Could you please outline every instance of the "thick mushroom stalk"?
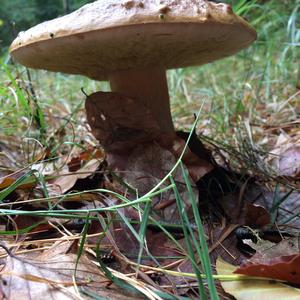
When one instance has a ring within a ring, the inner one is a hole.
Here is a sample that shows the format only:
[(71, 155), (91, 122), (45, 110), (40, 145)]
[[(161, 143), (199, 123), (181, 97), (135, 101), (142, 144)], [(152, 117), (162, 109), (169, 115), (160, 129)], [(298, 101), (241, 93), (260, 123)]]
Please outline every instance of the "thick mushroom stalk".
[(145, 70), (131, 70), (114, 73), (110, 76), (111, 92), (97, 92), (88, 96), (85, 104), (88, 122), (92, 130), (93, 134), (100, 142), (108, 154), (112, 156), (117, 155), (125, 156), (121, 159), (126, 161), (126, 158), (134, 148), (155, 141), (163, 147), (169, 149), (171, 148), (176, 135), (172, 122), (166, 76), (164, 70), (160, 68), (153, 68)]
[(175, 133), (170, 110), (170, 105), (166, 73), (165, 69), (160, 67), (154, 67), (156, 68), (151, 68), (136, 70), (117, 71), (109, 76), (109, 80), (112, 92), (117, 92), (125, 96), (128, 96), (137, 100), (137, 109), (139, 104), (143, 104), (139, 107), (142, 109), (145, 107), (150, 110), (154, 118), (157, 122), (162, 132), (167, 133)]

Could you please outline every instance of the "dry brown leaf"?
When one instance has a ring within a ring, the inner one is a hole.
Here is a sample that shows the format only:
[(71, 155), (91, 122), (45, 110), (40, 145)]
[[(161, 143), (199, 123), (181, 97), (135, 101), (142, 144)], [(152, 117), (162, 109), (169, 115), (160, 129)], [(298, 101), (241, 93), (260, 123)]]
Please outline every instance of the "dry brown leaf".
[(222, 200), (220, 203), (226, 215), (229, 216), (232, 223), (236, 224), (249, 226), (255, 228), (261, 228), (266, 225), (270, 223), (270, 216), (268, 212), (264, 206), (256, 204), (249, 203), (245, 197), (244, 197), (241, 202), (239, 193), (230, 193), (227, 195), (223, 196)]
[(257, 244), (250, 242), (250, 241), (246, 243), (256, 250), (255, 255), (241, 265), (236, 271), (236, 273), (246, 275), (264, 277), (281, 280), (293, 283), (300, 284), (300, 276), (299, 272), (300, 268), (300, 252), (298, 237), (286, 239), (276, 244), (269, 241), (259, 240)]
[[(8, 187), (14, 183), (15, 183), (15, 181), (23, 175), (24, 175), (23, 171), (22, 173), (13, 173), (12, 175), (8, 175), (1, 178), (0, 179), (0, 190), (2, 190)], [(32, 178), (32, 182), (22, 184), (18, 186), (18, 189), (31, 189), (36, 186), (36, 179), (33, 175)]]
[(279, 160), (279, 174), (283, 176), (287, 176), (296, 178), (300, 178), (300, 147), (298, 147), (294, 146), (285, 151), (280, 157)]
[(71, 174), (67, 173), (58, 175), (60, 176), (51, 183), (57, 188), (59, 194), (60, 193), (64, 193), (71, 189), (75, 184), (78, 179), (82, 179), (86, 178), (91, 175), (96, 171), (100, 164), (100, 161), (97, 159), (93, 159), (88, 162), (80, 169), (75, 173), (71, 173)]
[(110, 283), (93, 263), (93, 262), (84, 255), (80, 258), (75, 275), (75, 270), (77, 255), (72, 253), (68, 254), (63, 254), (69, 248), (68, 244), (59, 249), (60, 245), (56, 244), (54, 248), (53, 247), (41, 256), (33, 258), (26, 255), (19, 256), (18, 258), (10, 256), (8, 257), (4, 268), (0, 273), (0, 288), (7, 299), (13, 300), (26, 299), (41, 299), (45, 300), (62, 299), (83, 299), (74, 284), (73, 276), (75, 280), (77, 287), (81, 287), (107, 299), (135, 299), (127, 295), (114, 285), (110, 285), (108, 290), (106, 284)]
[[(144, 195), (160, 182), (173, 167), (177, 161), (174, 155), (169, 151), (163, 148), (159, 145), (153, 142), (137, 146), (129, 153), (125, 156), (110, 156), (109, 153), (107, 158), (109, 163), (116, 171), (115, 171), (125, 182), (138, 191), (139, 196)], [(167, 222), (169, 221), (176, 222), (180, 220), (176, 203), (174, 192), (171, 188), (155, 197), (152, 198), (153, 207), (157, 216), (160, 216), (162, 220)], [(183, 200), (185, 208), (188, 212), (191, 205), (189, 198), (189, 193), (186, 188), (181, 169), (177, 168), (173, 173), (173, 178), (177, 185), (178, 190)], [(167, 181), (159, 188), (166, 188), (171, 182)], [(197, 199), (197, 191), (194, 187), (195, 199)], [(191, 178), (189, 182), (193, 182)]]
[[(231, 281), (221, 281), (221, 284), (224, 290), (229, 294), (233, 296), (238, 300), (271, 300), (269, 299), (278, 300), (286, 299), (299, 300), (300, 298), (300, 290), (277, 282), (265, 280), (254, 279), (240, 280), (236, 279)], [(235, 272), (236, 267), (225, 262), (222, 259), (218, 258), (216, 262), (216, 268), (218, 275), (231, 275)]]
[[(214, 167), (211, 162), (211, 158), (207, 155), (202, 155), (205, 156), (200, 158), (200, 157), (195, 154), (187, 147), (182, 158), (182, 160), (187, 168), (189, 172), (189, 174), (195, 183), (208, 173), (214, 169)], [(172, 149), (171, 150), (174, 155), (178, 159), (183, 151), (184, 147), (185, 147), (186, 141), (180, 137), (176, 137), (173, 141)], [(197, 149), (202, 154), (208, 152), (200, 142), (199, 140), (199, 144), (204, 148)]]
[(297, 132), (293, 137), (285, 133), (281, 133), (278, 138), (274, 149), (270, 151), (270, 156), (269, 154), (268, 160), (272, 162), (273, 166), (277, 169), (278, 175), (282, 176), (286, 176), (296, 178), (300, 178), (300, 132)]
[[(94, 135), (101, 143), (104, 147), (107, 154), (107, 161), (111, 169), (141, 196), (148, 192), (162, 180), (175, 165), (186, 143), (184, 139), (176, 136), (175, 132), (171, 133), (167, 133), (162, 132), (155, 117), (149, 109), (141, 103), (137, 104), (137, 100), (120, 94), (115, 92), (97, 92), (87, 97), (86, 103), (87, 118)], [(165, 221), (175, 221), (179, 220), (174, 192), (169, 190), (152, 199), (153, 207), (156, 213)], [(194, 183), (214, 168), (210, 161), (202, 159), (187, 149), (183, 157), (183, 161), (191, 177), (190, 181)], [(180, 167), (172, 173), (187, 210), (191, 207), (188, 193), (185, 188), (185, 184)], [(169, 181), (160, 186), (162, 188), (166, 187), (170, 183)], [(195, 197), (197, 200), (197, 192), (195, 188)]]
[(256, 262), (254, 261), (260, 262), (263, 260), (273, 259), (274, 257), (292, 255), (299, 252), (300, 250), (300, 246), (298, 237), (294, 238), (283, 239), (280, 243), (274, 243), (270, 241), (266, 240), (258, 239), (257, 243), (254, 243), (250, 241), (245, 242), (255, 250), (256, 250), (256, 255), (252, 256), (251, 261)]
[(120, 94), (115, 92), (96, 92), (87, 97), (85, 104), (88, 122), (90, 124), (93, 134), (101, 143), (107, 152), (115, 152), (121, 154), (125, 153), (141, 143), (151, 140), (160, 134), (159, 126), (148, 108), (147, 108), (141, 104), (137, 106), (137, 100)]
[(268, 212), (263, 206), (250, 203), (247, 203), (246, 205), (245, 224), (248, 226), (256, 228), (261, 228), (266, 225), (270, 224), (270, 216)]
[(240, 266), (235, 272), (237, 274), (242, 274), (252, 276), (265, 277), (285, 281), (291, 283), (300, 284), (300, 255), (299, 253), (292, 255), (279, 256), (267, 259), (261, 259), (259, 263), (257, 258), (254, 263), (251, 259)]
[(91, 147), (81, 152), (77, 155), (72, 157), (68, 163), (67, 164), (70, 172), (75, 172), (77, 171), (84, 166), (85, 163), (93, 158), (96, 159), (102, 160), (103, 159), (105, 155), (103, 150), (92, 147), (91, 149)]

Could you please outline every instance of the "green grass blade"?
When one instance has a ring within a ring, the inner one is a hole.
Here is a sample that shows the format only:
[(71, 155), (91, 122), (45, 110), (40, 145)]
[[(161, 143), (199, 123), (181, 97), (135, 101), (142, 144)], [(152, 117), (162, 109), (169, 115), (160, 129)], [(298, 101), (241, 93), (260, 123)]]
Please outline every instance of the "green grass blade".
[(33, 181), (32, 175), (38, 173), (36, 170), (32, 170), (23, 175), (14, 182), (9, 186), (0, 192), (0, 202), (4, 202), (2, 201), (10, 194), (17, 189), (20, 185), (28, 183), (32, 183)]
[(210, 299), (214, 300), (218, 300), (219, 298), (214, 281), (211, 266), (210, 258), (207, 243), (205, 238), (205, 234), (200, 215), (197, 203), (187, 172), (184, 167), (182, 163), (180, 163), (181, 168), (185, 183), (188, 189), (189, 194), (189, 198), (191, 202), (193, 212), (197, 226), (199, 239), (200, 240), (201, 252), (202, 252), (200, 256), (202, 265), (204, 269), (207, 280), (210, 295)]
[(207, 298), (201, 274), (198, 267), (190, 239), (191, 235), (193, 236), (193, 232), (190, 228), (189, 233), (187, 229), (189, 227), (189, 221), (182, 203), (184, 203), (177, 188), (175, 184), (175, 182), (172, 176), (170, 176), (170, 180), (174, 185), (174, 192), (177, 205), (182, 225), (183, 225), (183, 229), (185, 240), (186, 245), (192, 267), (196, 275), (198, 282), (198, 286), (200, 295), (200, 299), (206, 300)]
[(26, 113), (31, 115), (32, 113), (32, 111), (28, 102), (25, 96), (20, 88), (18, 84), (11, 73), (6, 64), (4, 64), (0, 59), (0, 64), (5, 72), (7, 76), (11, 82), (13, 87), (14, 87), (16, 93), (19, 101), (23, 108)]
[(112, 274), (112, 273), (106, 266), (102, 260), (101, 255), (100, 247), (100, 243), (97, 243), (96, 251), (97, 259), (98, 262), (100, 266), (101, 270), (110, 281), (114, 283), (121, 288), (130, 292), (134, 293), (138, 295), (141, 295), (141, 292), (133, 286), (129, 284), (125, 281), (122, 279), (118, 278)]
[(89, 213), (86, 215), (85, 222), (81, 235), (81, 237), (80, 244), (78, 249), (76, 261), (75, 266), (75, 274), (74, 274), (76, 277), (77, 268), (81, 257), (84, 251), (84, 247), (88, 231), (90, 223), (89, 220)]
[(140, 265), (143, 252), (145, 243), (146, 241), (146, 236), (147, 226), (151, 209), (152, 205), (153, 204), (149, 202), (147, 203), (146, 203), (142, 216), (142, 221), (140, 226), (139, 235), (140, 239), (140, 243), (139, 248), (140, 246), (137, 263), (138, 264), (137, 269), (138, 271)]

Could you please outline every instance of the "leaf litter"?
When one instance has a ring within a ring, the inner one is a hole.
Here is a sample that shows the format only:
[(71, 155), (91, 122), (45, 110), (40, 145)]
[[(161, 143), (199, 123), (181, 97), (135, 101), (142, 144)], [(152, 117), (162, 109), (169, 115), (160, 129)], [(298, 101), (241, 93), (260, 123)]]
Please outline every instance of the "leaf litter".
[[(110, 153), (103, 153), (89, 134), (87, 138), (87, 126), (82, 126), (79, 140), (85, 142), (90, 148), (84, 150), (67, 145), (61, 146), (55, 154), (55, 163), (47, 161), (51, 147), (35, 152), (28, 161), (28, 166), (39, 171), (45, 178), (49, 199), (43, 199), (43, 187), (34, 175), (29, 185), (21, 184), (5, 198), (2, 207), (8, 206), (32, 210), (33, 214), (36, 209), (46, 209), (53, 206), (62, 209), (76, 208), (80, 209), (112, 206), (122, 203), (119, 198), (104, 192), (107, 188), (128, 198), (133, 197), (137, 182), (134, 179), (136, 169), (134, 163), (141, 164), (147, 171), (147, 179), (141, 178), (142, 195), (160, 180), (165, 171), (171, 169), (183, 148), (185, 141), (181, 134), (167, 147), (161, 142), (165, 137), (156, 136), (157, 144), (153, 148), (145, 140), (145, 144), (131, 153), (131, 164), (121, 157), (123, 168), (118, 174), (108, 169), (106, 163)], [(137, 285), (146, 282), (140, 289), (144, 291), (147, 298), (160, 298), (153, 295), (153, 288), (163, 285), (168, 293), (177, 293), (190, 296), (197, 282), (194, 277), (188, 277), (182, 274), (193, 274), (183, 237), (182, 227), (176, 214), (172, 192), (164, 191), (154, 201), (153, 209), (158, 221), (172, 220), (171, 224), (163, 224), (176, 240), (170, 240), (155, 223), (149, 222), (146, 234), (147, 248), (142, 254), (142, 264), (136, 264), (140, 243), (136, 240), (133, 231), (127, 229), (130, 223), (138, 233), (142, 217), (139, 210), (133, 207), (117, 209), (113, 212), (90, 213), (91, 223), (84, 248), (84, 255), (80, 256), (85, 266), (76, 265), (86, 272), (86, 267), (93, 269), (99, 282), (103, 283), (102, 290), (91, 290), (96, 294), (113, 299), (117, 299), (120, 288), (112, 288), (113, 294), (108, 294), (112, 285), (100, 270), (92, 267), (98, 262), (90, 256), (99, 244), (103, 254), (102, 258), (116, 276), (136, 281), (129, 284)], [(69, 254), (59, 240), (66, 237), (78, 241), (78, 235), (83, 229), (86, 222), (81, 215), (81, 221), (51, 217), (37, 219), (19, 215), (17, 219), (11, 216), (8, 226), (4, 221), (0, 227), (4, 230), (10, 229), (16, 237), (18, 244), (9, 237), (3, 238), (23, 262), (7, 254), (3, 256), (7, 267), (2, 279), (13, 282), (18, 278), (16, 286), (1, 288), (1, 293), (15, 292), (16, 297), (22, 297), (21, 290), (40, 296), (39, 291), (58, 292), (59, 299), (65, 297), (82, 297), (77, 288), (83, 283), (79, 281), (76, 286), (73, 281), (74, 272), (67, 274), (57, 274), (50, 267), (43, 277), (40, 267), (41, 263), (48, 267), (47, 261), (55, 268), (61, 268), (60, 262), (66, 261), (70, 270), (74, 271), (78, 255), (79, 242)], [(206, 236), (211, 238), (210, 253), (214, 263), (219, 255), (236, 264), (247, 265), (247, 257), (243, 256), (236, 247), (238, 240), (235, 229), (241, 225), (247, 225), (259, 239), (268, 231), (275, 231), (279, 239), (278, 246), (286, 240), (280, 235), (290, 223), (272, 225), (267, 212), (272, 205), (272, 199), (265, 197), (265, 191), (259, 191), (254, 197), (250, 187), (243, 188), (243, 180), (234, 181), (234, 175), (229, 181), (234, 183), (238, 188), (222, 195), (216, 204), (227, 213), (225, 217), (217, 208), (208, 206), (209, 216), (213, 223), (208, 222), (204, 214)], [(298, 151), (294, 144), (298, 139), (291, 124), (286, 124), (284, 138), (280, 137), (266, 161), (271, 162), (277, 171), (278, 176), (285, 176), (295, 180), (299, 175), (297, 169)], [(297, 267), (299, 249), (292, 253), (279, 250), (272, 243), (272, 258), (249, 262), (256, 272), (266, 265), (273, 271), (281, 268), (284, 277), (290, 271), (289, 266)], [(5, 155), (0, 158), (5, 167), (1, 172), (5, 177), (0, 182), (3, 191), (8, 188), (27, 172), (28, 168), (20, 171), (17, 161), (21, 156), (8, 148), (13, 144), (6, 136), (2, 140)], [(194, 182), (205, 179), (212, 171), (211, 164), (202, 170), (198, 167), (203, 165), (203, 159), (199, 153), (205, 155), (201, 148), (197, 154), (189, 148), (183, 160)], [(274, 144), (279, 129), (274, 127), (267, 128), (272, 136), (266, 143)], [(285, 285), (280, 295), (285, 297), (298, 290)], [(268, 253), (270, 249), (261, 250), (252, 243), (251, 247), (255, 252), (253, 259), (263, 253)], [(294, 208), (288, 207), (288, 198), (280, 207), (281, 211), (295, 212)], [(57, 129), (54, 135), (63, 139), (68, 129)], [(162, 150), (165, 156), (155, 167), (152, 163)], [(179, 187), (183, 185), (182, 175), (179, 173), (174, 176)], [(27, 270), (27, 260), (37, 265)], [(267, 282), (256, 280), (254, 285), (258, 286)], [(96, 191), (83, 192), (91, 185)], [(293, 282), (288, 277), (278, 278), (272, 278)], [(54, 245), (64, 253), (54, 252)], [(248, 291), (251, 297), (255, 296), (255, 290)], [(144, 159), (138, 160), (141, 152), (144, 152)], [(272, 293), (269, 287), (274, 287), (273, 283), (268, 285), (268, 293)], [(266, 240), (261, 239), (261, 243), (270, 246)], [(239, 292), (245, 291), (243, 286), (238, 286)], [(205, 198), (200, 193), (200, 201), (205, 202)], [(14, 140), (14, 146), (17, 150), (19, 143)], [(53, 125), (58, 120), (51, 116)], [(230, 206), (230, 201), (241, 204)], [(176, 276), (172, 276), (172, 271), (179, 272)], [(130, 222), (124, 225), (124, 217)], [(126, 168), (127, 164), (132, 165), (132, 169)], [(34, 149), (33, 142), (28, 149)], [(93, 178), (101, 172), (101, 177)], [(120, 177), (125, 178), (125, 182), (120, 181)], [(41, 224), (31, 229), (37, 222)], [(36, 198), (38, 204), (32, 205)], [(136, 273), (141, 275), (136, 280)], [(194, 193), (198, 190), (195, 184)], [(294, 168), (288, 169), (292, 163)], [(225, 290), (225, 282), (221, 281)], [(30, 286), (34, 283), (40, 286)], [(149, 254), (156, 258), (154, 261)], [(299, 222), (292, 226), (299, 226)], [(260, 276), (262, 272), (253, 276)], [(106, 133), (110, 133), (108, 127)], [(44, 251), (45, 255), (39, 254)]]

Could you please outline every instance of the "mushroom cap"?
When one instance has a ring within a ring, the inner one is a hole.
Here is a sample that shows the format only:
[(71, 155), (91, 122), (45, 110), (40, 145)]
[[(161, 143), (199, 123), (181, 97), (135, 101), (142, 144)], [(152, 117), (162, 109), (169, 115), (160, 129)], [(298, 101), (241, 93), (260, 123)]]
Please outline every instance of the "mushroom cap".
[(15, 60), (28, 67), (72, 74), (81, 74), (97, 80), (108, 80), (109, 74), (120, 70), (141, 69), (157, 66), (167, 69), (200, 65), (231, 55), (246, 47), (256, 39), (256, 32), (246, 21), (235, 15), (229, 5), (220, 3), (215, 3), (204, 0), (131, 0), (125, 1), (119, 0), (99, 0), (83, 7), (72, 13), (40, 24), (24, 32), (20, 32), (10, 47), (10, 52)]

